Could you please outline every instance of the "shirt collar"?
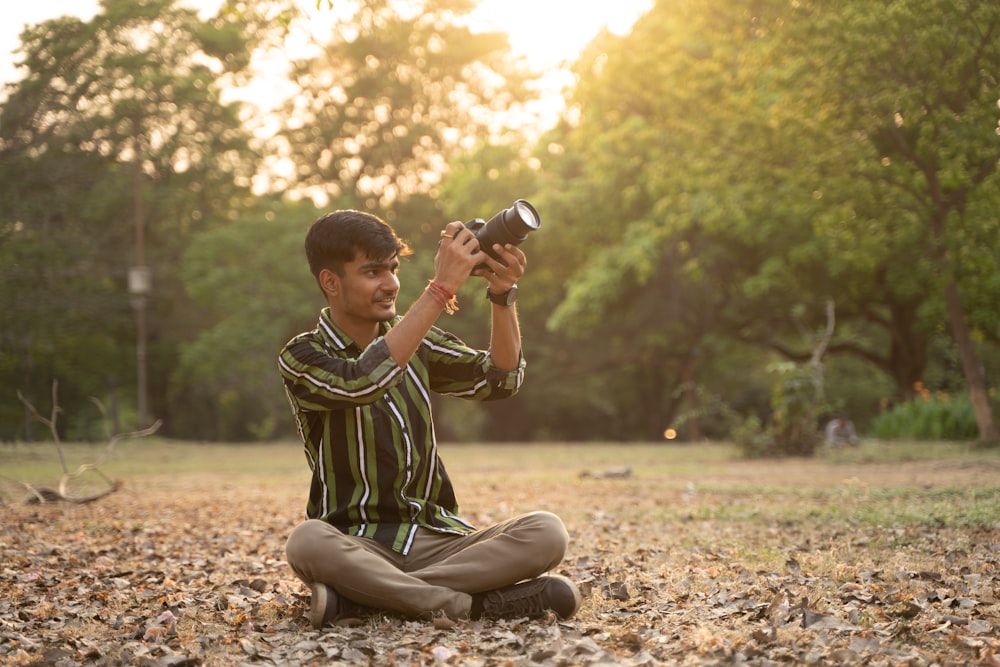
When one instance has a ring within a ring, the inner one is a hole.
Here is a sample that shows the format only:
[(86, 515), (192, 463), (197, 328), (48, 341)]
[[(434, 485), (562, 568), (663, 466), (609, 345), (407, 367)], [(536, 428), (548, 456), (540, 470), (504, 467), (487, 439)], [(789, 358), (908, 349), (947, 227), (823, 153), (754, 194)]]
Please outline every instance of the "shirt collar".
[[(331, 316), (331, 308), (328, 306), (322, 309), (318, 323), (317, 330), (320, 334), (334, 349), (341, 350), (346, 350), (349, 348), (361, 349), (359, 345), (349, 336), (333, 323)], [(384, 336), (400, 317), (398, 316), (391, 322), (379, 322), (379, 337)]]

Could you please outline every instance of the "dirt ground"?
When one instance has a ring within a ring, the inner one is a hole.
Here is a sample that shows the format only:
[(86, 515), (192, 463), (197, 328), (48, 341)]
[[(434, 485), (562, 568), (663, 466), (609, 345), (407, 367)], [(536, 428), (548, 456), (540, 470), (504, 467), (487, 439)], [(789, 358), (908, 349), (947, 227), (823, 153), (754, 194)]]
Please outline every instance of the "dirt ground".
[(1000, 466), (995, 459), (834, 463), (827, 461), (672, 461), (668, 466), (649, 461), (650, 451), (621, 449), (608, 456), (567, 460), (561, 452), (493, 464), (477, 453), (457, 452), (451, 470), (466, 515), (479, 525), (537, 508), (562, 515), (573, 538), (570, 553), (558, 571), (578, 582), (586, 600), (579, 614), (569, 621), (415, 622), (381, 614), (317, 632), (307, 624), (308, 590), (293, 577), (284, 560), (283, 540), (302, 514), (305, 486), (301, 474), (246, 475), (238, 472), (148, 471), (124, 479), (124, 488), (93, 504), (24, 504), (20, 498), (0, 506), (0, 664), (25, 665), (659, 665), (1000, 665), (1000, 571)]

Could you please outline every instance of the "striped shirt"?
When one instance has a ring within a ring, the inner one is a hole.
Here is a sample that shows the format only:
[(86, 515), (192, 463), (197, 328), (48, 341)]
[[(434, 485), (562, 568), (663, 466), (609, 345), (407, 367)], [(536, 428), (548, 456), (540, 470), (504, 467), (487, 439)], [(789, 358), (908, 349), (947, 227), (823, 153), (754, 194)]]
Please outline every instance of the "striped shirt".
[(405, 556), (418, 527), (462, 534), (472, 531), (474, 527), (459, 516), (454, 489), (438, 453), (431, 412), (430, 391), (473, 400), (495, 400), (515, 395), (523, 381), (524, 358), (514, 372), (496, 369), (488, 352), (471, 349), (450, 333), (432, 327), (407, 366), (401, 369), (392, 358), (383, 336), (400, 318), (380, 325), (380, 335), (363, 350), (331, 322), (329, 308), (323, 308), (317, 328), (294, 337), (280, 352), (278, 363), (312, 475), (306, 517), (325, 520), (347, 534), (370, 537)]

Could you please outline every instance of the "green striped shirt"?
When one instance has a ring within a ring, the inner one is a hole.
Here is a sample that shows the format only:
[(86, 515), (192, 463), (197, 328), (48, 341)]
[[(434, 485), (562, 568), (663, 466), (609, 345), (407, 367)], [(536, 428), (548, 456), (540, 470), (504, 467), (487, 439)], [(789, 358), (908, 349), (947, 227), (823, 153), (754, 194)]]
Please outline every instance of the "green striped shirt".
[(430, 391), (475, 400), (496, 400), (516, 394), (523, 380), (524, 360), (514, 372), (496, 369), (488, 352), (471, 349), (453, 335), (436, 328), (429, 330), (409, 364), (401, 369), (392, 358), (383, 336), (400, 318), (381, 324), (380, 334), (364, 351), (332, 323), (329, 308), (323, 309), (317, 328), (294, 337), (280, 352), (278, 364), (312, 474), (306, 517), (325, 520), (347, 534), (369, 537), (405, 555), (419, 525), (442, 532), (469, 533), (474, 527), (460, 517), (453, 487), (439, 455), (431, 414)]

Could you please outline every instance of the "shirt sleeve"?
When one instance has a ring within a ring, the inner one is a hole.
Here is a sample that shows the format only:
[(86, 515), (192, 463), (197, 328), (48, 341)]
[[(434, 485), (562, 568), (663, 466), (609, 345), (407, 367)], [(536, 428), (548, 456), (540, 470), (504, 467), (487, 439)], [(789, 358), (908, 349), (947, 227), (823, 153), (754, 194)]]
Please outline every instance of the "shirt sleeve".
[(523, 384), (525, 359), (520, 355), (517, 367), (509, 371), (496, 367), (488, 351), (472, 349), (453, 334), (435, 328), (430, 330), (424, 340), (429, 376), (430, 388), (438, 393), (474, 400), (497, 400), (515, 395)]
[(280, 353), (278, 359), (279, 369), (289, 397), (300, 410), (334, 410), (373, 403), (383, 396), (388, 389), (402, 381), (403, 371), (394, 360), (383, 337), (376, 338), (356, 359), (339, 356), (327, 350), (322, 342), (312, 337), (304, 335), (291, 340)]

